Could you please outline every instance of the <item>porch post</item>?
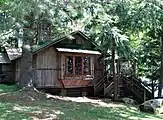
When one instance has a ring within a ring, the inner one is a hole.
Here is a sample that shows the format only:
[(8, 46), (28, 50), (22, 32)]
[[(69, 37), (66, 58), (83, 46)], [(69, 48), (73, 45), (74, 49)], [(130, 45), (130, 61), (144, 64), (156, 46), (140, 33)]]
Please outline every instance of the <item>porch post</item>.
[(67, 89), (62, 88), (61, 91), (61, 96), (66, 96), (67, 94)]
[(87, 96), (87, 89), (86, 88), (82, 88), (82, 96)]

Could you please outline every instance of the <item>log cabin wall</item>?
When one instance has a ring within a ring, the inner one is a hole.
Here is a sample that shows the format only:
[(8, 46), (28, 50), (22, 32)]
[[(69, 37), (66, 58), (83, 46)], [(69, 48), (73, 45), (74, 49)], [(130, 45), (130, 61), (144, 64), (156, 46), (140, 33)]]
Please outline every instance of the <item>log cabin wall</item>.
[(59, 70), (58, 67), (57, 53), (54, 47), (55, 46), (50, 46), (52, 47), (49, 47), (36, 54), (33, 58), (36, 59), (33, 61), (35, 61), (33, 66), (35, 66), (35, 72), (36, 72), (34, 76), (35, 76), (35, 79), (36, 87), (54, 87), (56, 84), (58, 78), (58, 74), (57, 74)]

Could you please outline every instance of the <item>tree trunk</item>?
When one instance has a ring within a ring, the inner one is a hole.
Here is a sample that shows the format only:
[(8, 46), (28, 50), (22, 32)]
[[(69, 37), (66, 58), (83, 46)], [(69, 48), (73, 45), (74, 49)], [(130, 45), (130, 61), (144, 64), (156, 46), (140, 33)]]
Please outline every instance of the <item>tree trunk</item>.
[(116, 44), (114, 38), (112, 41), (112, 67), (113, 77), (113, 81), (114, 85), (113, 83), (114, 87), (114, 100), (116, 101), (118, 99), (117, 92), (117, 85), (116, 72), (115, 59), (115, 54)]
[(22, 51), (21, 64), (20, 72), (19, 85), (20, 88), (29, 88), (33, 87), (32, 76), (32, 60), (33, 56), (32, 58), (32, 53), (31, 49), (30, 44), (29, 44), (26, 42), (24, 42), (22, 47)]
[(22, 88), (28, 88), (26, 89), (31, 88), (29, 89), (33, 88), (32, 71), (32, 66), (33, 56), (32, 49), (34, 37), (34, 32), (32, 28), (33, 28), (34, 22), (34, 17), (32, 11), (29, 15), (25, 16), (24, 22), (25, 21), (30, 24), (24, 24), (23, 35), (23, 43), (22, 50), (21, 65), (20, 70), (19, 87)]
[(158, 90), (158, 97), (162, 97), (162, 93), (163, 79), (163, 39), (161, 35), (160, 39), (161, 45), (161, 62), (160, 75), (159, 83)]
[(154, 85), (154, 80), (152, 78), (152, 97), (154, 100), (154, 93), (155, 92)]

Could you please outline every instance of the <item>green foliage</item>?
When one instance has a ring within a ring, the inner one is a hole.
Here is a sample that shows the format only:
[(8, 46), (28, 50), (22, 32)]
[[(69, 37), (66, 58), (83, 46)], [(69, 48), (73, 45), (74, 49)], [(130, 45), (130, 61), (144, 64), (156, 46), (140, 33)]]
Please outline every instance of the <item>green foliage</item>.
[(125, 34), (124, 29), (125, 27), (127, 30), (127, 23), (124, 21), (122, 22), (127, 14), (124, 15), (120, 14), (125, 12), (121, 10), (121, 11), (117, 9), (123, 9), (124, 6), (122, 4), (123, 1), (116, 0), (116, 1), (107, 2), (104, 4), (103, 2), (95, 3), (97, 4), (93, 3), (96, 5), (96, 13), (93, 14), (93, 16), (90, 21), (86, 24), (85, 29), (87, 31), (89, 31), (89, 33), (92, 39), (94, 39), (97, 44), (98, 44), (100, 49), (105, 53), (106, 53), (111, 50), (113, 40), (115, 40), (116, 46), (116, 50), (119, 56), (122, 57), (122, 56), (125, 58), (131, 58), (133, 57), (131, 45), (130, 46), (129, 40), (127, 36), (127, 34)]
[(5, 4), (8, 0), (0, 0), (0, 5), (1, 5)]
[(134, 43), (133, 45), (136, 49), (136, 55), (138, 59), (139, 75), (145, 76), (153, 80), (157, 80), (160, 79), (160, 68), (161, 64), (160, 57), (161, 52), (160, 49), (161, 44), (160, 41), (160, 33), (162, 33), (162, 25), (163, 25), (161, 21), (163, 12), (162, 14), (163, 5), (161, 1), (159, 0), (151, 0), (145, 1), (139, 1), (140, 3), (141, 4), (136, 7), (137, 20), (136, 18), (137, 25), (136, 23), (136, 30), (135, 35), (138, 35), (136, 36), (132, 35), (131, 38), (138, 42), (132, 42)]
[(159, 69), (160, 63), (160, 49), (159, 44), (160, 46), (160, 41), (159, 41), (155, 39), (155, 40), (149, 37), (146, 37), (145, 40), (142, 41), (140, 46), (139, 47), (139, 54), (138, 54), (140, 69), (138, 69), (142, 72), (140, 73), (144, 73), (146, 77), (150, 78), (151, 79), (155, 80), (159, 79), (160, 74), (159, 70), (161, 69)]

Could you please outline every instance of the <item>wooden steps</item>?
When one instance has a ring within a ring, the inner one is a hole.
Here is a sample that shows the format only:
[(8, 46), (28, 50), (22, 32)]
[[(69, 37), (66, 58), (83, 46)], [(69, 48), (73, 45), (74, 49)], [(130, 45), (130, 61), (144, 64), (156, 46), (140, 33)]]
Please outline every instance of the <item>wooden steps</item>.
[(94, 94), (96, 95), (103, 90), (104, 86), (104, 84), (107, 80), (107, 75), (103, 76), (99, 81), (99, 82), (96, 83), (94, 87)]
[(126, 84), (126, 88), (132, 92), (137, 98), (138, 101), (142, 102), (146, 100), (151, 99), (152, 95), (152, 94), (149, 87), (146, 86), (145, 88), (145, 85), (143, 86), (141, 81), (138, 80), (134, 78), (134, 77), (130, 79), (124, 76), (123, 75), (123, 79)]
[[(118, 89), (118, 97), (121, 97), (126, 96), (125, 91), (129, 91), (133, 94), (130, 95), (134, 95), (137, 100), (141, 102), (145, 100), (151, 99), (152, 97), (151, 89), (146, 85), (142, 85), (144, 84), (138, 79), (134, 77), (128, 77), (121, 75), (120, 79), (119, 80), (118, 87), (117, 85)], [(96, 95), (100, 93), (104, 95), (102, 96), (109, 97), (113, 97), (114, 95), (114, 86), (113, 79), (107, 80), (104, 76), (103, 79), (97, 83), (98, 84), (94, 87), (96, 94)]]
[(104, 88), (104, 96), (107, 97), (112, 97), (113, 91), (114, 93), (113, 86), (113, 82), (111, 82), (111, 83), (107, 85), (105, 83)]

